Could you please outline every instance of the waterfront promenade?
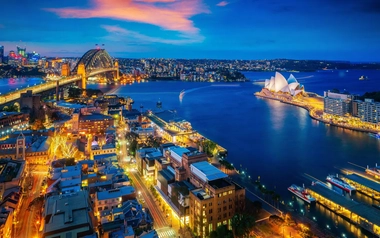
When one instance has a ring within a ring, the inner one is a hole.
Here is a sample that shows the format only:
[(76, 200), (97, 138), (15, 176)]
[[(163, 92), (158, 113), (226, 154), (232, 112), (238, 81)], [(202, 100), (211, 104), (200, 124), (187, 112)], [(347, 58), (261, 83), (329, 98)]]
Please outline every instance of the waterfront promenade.
[(379, 133), (380, 129), (370, 128), (359, 120), (355, 118), (337, 117), (337, 115), (335, 119), (332, 115), (325, 115), (323, 112), (323, 97), (322, 97), (314, 93), (312, 93), (316, 96), (310, 97), (299, 97), (294, 99), (289, 97), (285, 97), (273, 95), (273, 93), (266, 93), (262, 91), (254, 93), (255, 96), (267, 99), (275, 100), (287, 104), (300, 107), (305, 109), (309, 112), (309, 116), (314, 119), (321, 122), (325, 123), (325, 124), (352, 130), (369, 133)]

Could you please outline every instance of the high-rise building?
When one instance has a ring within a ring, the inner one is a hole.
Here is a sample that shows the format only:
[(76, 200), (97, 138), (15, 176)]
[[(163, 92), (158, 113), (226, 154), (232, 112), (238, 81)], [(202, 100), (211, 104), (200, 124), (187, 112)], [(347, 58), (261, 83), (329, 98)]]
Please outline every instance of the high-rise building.
[(16, 55), (14, 51), (12, 49), (9, 53), (9, 60), (14, 60), (16, 57)]
[(25, 57), (26, 55), (26, 48), (22, 48), (18, 46), (17, 47), (17, 52), (19, 57)]
[(0, 44), (0, 64), (3, 63), (4, 51), (4, 46), (1, 46)]
[(347, 114), (351, 114), (352, 112), (352, 102), (353, 96), (349, 94), (343, 93), (336, 93), (329, 91), (325, 92), (324, 93), (324, 112), (329, 114), (341, 116), (345, 116)]
[(70, 67), (68, 63), (63, 63), (61, 69), (61, 76), (70, 76)]
[(191, 169), (190, 182), (199, 189), (197, 189), (190, 191), (189, 207), (190, 209), (189, 220), (189, 225), (199, 237), (208, 237), (212, 231), (216, 230), (217, 227), (221, 225), (227, 225), (230, 230), (231, 228), (231, 219), (239, 209), (243, 209), (245, 202), (245, 189), (235, 183), (224, 173), (206, 161), (191, 164)]
[(372, 99), (366, 99), (363, 101), (359, 100), (355, 100), (353, 103), (353, 116), (359, 117), (362, 121), (372, 123), (380, 123), (380, 103), (376, 102)]

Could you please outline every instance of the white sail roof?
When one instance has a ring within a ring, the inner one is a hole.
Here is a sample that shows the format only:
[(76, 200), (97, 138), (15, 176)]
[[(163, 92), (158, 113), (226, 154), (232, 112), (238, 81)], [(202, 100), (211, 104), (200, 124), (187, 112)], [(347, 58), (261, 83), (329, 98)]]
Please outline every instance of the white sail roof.
[(272, 76), (269, 82), (268, 89), (270, 90), (274, 90), (274, 88), (275, 80), (273, 76)]
[(290, 74), (290, 75), (287, 81), (288, 83), (289, 84), (294, 83), (298, 83), (298, 82), (294, 76), (292, 75), (294, 74)]
[(270, 81), (271, 80), (267, 79), (265, 81), (265, 86), (263, 87), (268, 88)]
[(277, 92), (278, 92), (286, 86), (288, 85), (287, 81), (284, 77), (283, 75), (278, 72), (276, 72), (275, 75), (275, 80), (274, 91)]

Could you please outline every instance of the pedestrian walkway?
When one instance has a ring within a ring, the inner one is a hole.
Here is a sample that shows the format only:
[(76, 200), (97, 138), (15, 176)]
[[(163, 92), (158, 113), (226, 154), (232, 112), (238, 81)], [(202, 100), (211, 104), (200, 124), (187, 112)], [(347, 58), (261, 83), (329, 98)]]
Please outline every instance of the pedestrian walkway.
[(177, 236), (174, 230), (168, 227), (164, 227), (162, 228), (156, 229), (157, 235), (158, 233), (159, 238), (173, 238), (177, 237)]

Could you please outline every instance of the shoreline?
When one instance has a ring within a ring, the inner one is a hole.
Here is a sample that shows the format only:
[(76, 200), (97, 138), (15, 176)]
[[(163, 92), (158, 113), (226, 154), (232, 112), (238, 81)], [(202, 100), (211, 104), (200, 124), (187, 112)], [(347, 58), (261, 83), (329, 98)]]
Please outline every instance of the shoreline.
[(304, 109), (308, 111), (309, 117), (310, 117), (315, 120), (319, 121), (327, 125), (329, 125), (345, 129), (350, 129), (350, 130), (362, 132), (367, 133), (378, 133), (378, 131), (369, 129), (367, 129), (352, 127), (343, 125), (339, 125), (339, 124), (324, 120), (314, 115), (313, 116), (312, 109), (314, 108), (299, 104), (295, 102), (282, 100), (278, 98), (274, 97), (266, 96), (268, 95), (263, 95), (259, 92), (255, 92), (254, 95), (261, 98), (274, 100), (286, 104), (299, 107)]

